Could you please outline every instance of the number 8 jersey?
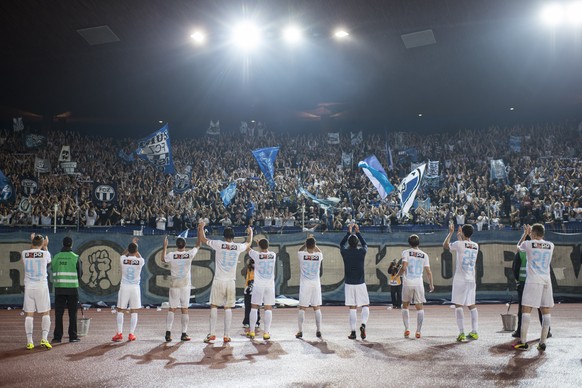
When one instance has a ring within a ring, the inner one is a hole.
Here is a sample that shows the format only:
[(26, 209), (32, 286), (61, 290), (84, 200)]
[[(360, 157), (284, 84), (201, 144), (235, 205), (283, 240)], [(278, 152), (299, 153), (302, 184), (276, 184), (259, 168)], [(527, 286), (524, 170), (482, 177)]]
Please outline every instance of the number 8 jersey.
[(519, 246), (520, 251), (525, 251), (527, 259), (526, 274), (526, 283), (534, 283), (550, 285), (551, 284), (550, 265), (554, 249), (554, 244), (551, 242), (543, 240), (531, 240), (525, 241)]

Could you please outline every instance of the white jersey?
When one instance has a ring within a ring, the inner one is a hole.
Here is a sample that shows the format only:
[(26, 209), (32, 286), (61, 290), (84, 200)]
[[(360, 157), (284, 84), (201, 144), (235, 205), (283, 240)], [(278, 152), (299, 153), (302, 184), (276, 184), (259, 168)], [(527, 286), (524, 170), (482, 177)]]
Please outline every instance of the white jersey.
[(242, 243), (226, 242), (218, 240), (208, 240), (208, 245), (215, 250), (215, 270), (214, 279), (221, 280), (236, 280), (236, 268), (240, 253), (245, 252), (248, 247), (248, 243)]
[(524, 241), (519, 247), (520, 251), (525, 251), (527, 259), (526, 274), (526, 283), (536, 283), (540, 284), (551, 285), (550, 265), (554, 249), (554, 243), (543, 240), (530, 240), (528, 241)]
[(307, 283), (320, 284), (320, 273), (321, 261), (323, 260), (323, 256), (321, 252), (316, 252), (310, 253), (306, 251), (298, 251), (298, 258), (299, 260), (301, 273), (300, 278), (300, 283)]
[(475, 270), (477, 257), (479, 249), (478, 244), (472, 241), (464, 240), (459, 240), (450, 244), (450, 248), (451, 252), (455, 252), (456, 267), (453, 281), (454, 280), (475, 283)]
[(424, 267), (429, 267), (429, 256), (421, 250), (413, 248), (402, 251), (402, 263), (407, 262), (408, 264), (403, 276), (403, 286), (423, 286), (423, 271)]
[(191, 264), (198, 251), (196, 247), (187, 251), (176, 251), (168, 253), (167, 254), (164, 259), (165, 262), (170, 264), (170, 267), (172, 279), (172, 286), (178, 287), (178, 286), (182, 287), (191, 286)]
[(276, 259), (276, 254), (270, 251), (264, 252), (259, 252), (251, 249), (249, 252), (249, 256), (254, 260), (254, 283), (255, 287), (259, 285), (264, 285), (269, 286), (274, 284), (275, 271)]
[(48, 287), (47, 277), (48, 277), (47, 265), (51, 262), (51, 253), (37, 248), (32, 249), (23, 251), (21, 255), (25, 271), (24, 284), (26, 289), (36, 289)]
[(120, 260), (122, 274), (121, 285), (139, 285), (141, 278), (141, 271), (146, 261), (143, 258), (134, 256), (129, 256), (121, 255)]

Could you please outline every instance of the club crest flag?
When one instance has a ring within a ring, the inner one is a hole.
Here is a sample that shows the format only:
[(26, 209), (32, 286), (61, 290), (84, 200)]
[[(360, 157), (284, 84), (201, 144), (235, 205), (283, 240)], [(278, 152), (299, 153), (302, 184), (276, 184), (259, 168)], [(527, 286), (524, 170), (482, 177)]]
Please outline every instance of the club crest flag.
[(503, 160), (499, 159), (495, 160), (493, 158), (490, 162), (490, 179), (493, 180), (503, 180), (503, 181), (507, 180), (507, 174), (505, 165)]
[(182, 194), (186, 192), (191, 188), (192, 166), (187, 166), (184, 173), (177, 173), (174, 175), (174, 179), (173, 192), (177, 194)]
[(279, 147), (270, 147), (266, 148), (258, 149), (251, 151), (256, 160), (260, 168), (268, 182), (273, 191), (275, 186), (274, 177), (274, 169), (275, 171), (274, 163), (279, 151)]
[(36, 148), (47, 145), (47, 140), (45, 136), (36, 134), (27, 134), (25, 137), (25, 146), (30, 149)]
[(210, 121), (210, 122), (209, 126), (206, 132), (207, 134), (212, 136), (216, 136), (220, 135), (220, 123), (218, 119), (216, 122)]
[(11, 203), (15, 202), (16, 196), (15, 190), (9, 178), (0, 170), (0, 203)]
[(409, 210), (413, 204), (418, 190), (422, 181), (425, 172), (426, 164), (422, 164), (415, 169), (403, 179), (399, 186), (399, 197), (401, 205), (401, 215), (407, 214)]
[(59, 162), (69, 162), (71, 161), (70, 146), (68, 145), (63, 145), (59, 156)]
[(358, 163), (358, 167), (362, 168), (364, 172), (378, 191), (382, 199), (386, 198), (388, 194), (389, 194), (396, 189), (389, 181), (386, 173), (382, 166), (374, 154), (361, 161)]
[(361, 144), (363, 141), (363, 135), (362, 131), (360, 131), (356, 133), (350, 132), (351, 141), (351, 145), (354, 146)]
[(229, 205), (232, 201), (236, 194), (237, 186), (236, 187), (236, 182), (232, 182), (224, 189), (220, 191), (220, 196), (222, 200), (225, 207)]
[(35, 162), (34, 164), (35, 172), (42, 173), (47, 173), (51, 171), (51, 164), (49, 159), (46, 159), (35, 156)]
[(137, 150), (135, 152), (137, 156), (144, 160), (148, 161), (167, 174), (174, 174), (175, 172), (171, 151), (171, 147), (168, 124), (165, 125), (165, 126), (147, 137), (140, 140)]
[(352, 167), (353, 159), (353, 153), (342, 152), (342, 168), (348, 169)]
[(18, 118), (13, 118), (13, 131), (16, 132), (20, 132), (24, 130), (24, 126), (22, 117), (16, 117)]
[(334, 132), (336, 133), (328, 133), (328, 141), (327, 139), (328, 144), (340, 144), (340, 136), (339, 132)]
[(92, 201), (95, 205), (100, 206), (104, 202), (108, 204), (116, 203), (118, 202), (117, 187), (117, 183), (101, 183), (93, 182), (93, 188)]
[(439, 176), (439, 162), (438, 160), (436, 161), (429, 161), (426, 176), (428, 178), (434, 178)]

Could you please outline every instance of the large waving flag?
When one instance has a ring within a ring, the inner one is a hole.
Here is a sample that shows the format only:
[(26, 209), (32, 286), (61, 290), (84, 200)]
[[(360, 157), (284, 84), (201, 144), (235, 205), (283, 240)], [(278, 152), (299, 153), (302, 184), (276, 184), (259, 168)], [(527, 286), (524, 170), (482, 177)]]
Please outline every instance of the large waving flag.
[(325, 209), (327, 208), (336, 206), (339, 201), (339, 198), (333, 198), (331, 197), (326, 199), (322, 199), (317, 197), (309, 192), (301, 186), (299, 186), (299, 192), (307, 198), (311, 199), (314, 202), (318, 204), (323, 208)]
[(272, 190), (274, 190), (275, 185), (274, 178), (274, 169), (275, 171), (274, 163), (279, 151), (279, 147), (270, 147), (266, 148), (258, 149), (251, 151), (256, 160), (261, 170), (265, 176)]
[(407, 214), (413, 203), (423, 178), (426, 164), (422, 164), (415, 169), (403, 179), (399, 186), (399, 196), (401, 204), (401, 215)]
[(0, 203), (11, 203), (15, 202), (16, 196), (15, 190), (9, 178), (0, 170)]
[(378, 191), (382, 199), (386, 198), (388, 194), (389, 194), (396, 189), (389, 181), (386, 173), (382, 166), (374, 154), (361, 161), (358, 163), (358, 167), (362, 168), (364, 172)]
[(236, 183), (237, 182), (232, 182), (224, 189), (220, 191), (220, 196), (222, 200), (225, 207), (227, 207), (231, 202), (234, 197), (235, 197), (237, 188)]
[(168, 123), (157, 131), (146, 137), (140, 140), (137, 150), (135, 151), (136, 155), (142, 159), (146, 160), (155, 165), (159, 169), (168, 174), (174, 174), (175, 170), (172, 157)]

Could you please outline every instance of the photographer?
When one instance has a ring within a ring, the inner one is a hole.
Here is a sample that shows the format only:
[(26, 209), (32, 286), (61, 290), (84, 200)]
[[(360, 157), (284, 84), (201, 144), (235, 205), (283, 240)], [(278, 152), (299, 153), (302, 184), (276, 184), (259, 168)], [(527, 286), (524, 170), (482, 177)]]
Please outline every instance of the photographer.
[(390, 264), (388, 271), (389, 277), (388, 282), (390, 286), (391, 290), (391, 296), (392, 306), (395, 310), (401, 308), (402, 302), (402, 281), (401, 276), (397, 276), (402, 266), (402, 259), (398, 260), (394, 259)]

